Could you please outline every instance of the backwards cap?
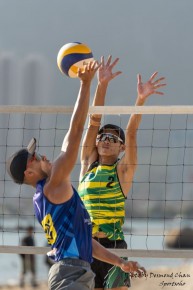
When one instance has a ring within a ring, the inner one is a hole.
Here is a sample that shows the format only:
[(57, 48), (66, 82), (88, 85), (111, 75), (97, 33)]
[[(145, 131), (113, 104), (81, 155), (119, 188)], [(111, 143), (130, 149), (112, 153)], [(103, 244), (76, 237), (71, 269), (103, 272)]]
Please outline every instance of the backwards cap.
[(111, 129), (117, 132), (119, 137), (123, 140), (123, 143), (125, 143), (125, 134), (122, 128), (116, 125), (111, 124), (107, 124), (105, 125), (99, 129), (98, 135), (99, 134), (103, 133), (105, 129)]
[(33, 155), (36, 149), (36, 139), (34, 138), (32, 138), (27, 147), (18, 151), (11, 156), (8, 160), (6, 165), (7, 171), (10, 176), (14, 181), (15, 183), (22, 184), (24, 180), (24, 173), (26, 169), (28, 159)]

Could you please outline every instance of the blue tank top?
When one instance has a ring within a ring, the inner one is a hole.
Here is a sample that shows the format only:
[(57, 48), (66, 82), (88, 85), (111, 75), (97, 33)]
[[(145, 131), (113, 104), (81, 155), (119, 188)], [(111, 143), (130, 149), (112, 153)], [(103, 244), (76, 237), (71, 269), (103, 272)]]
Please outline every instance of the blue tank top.
[(55, 255), (54, 260), (59, 261), (63, 259), (68, 257), (81, 259), (90, 263), (92, 262), (92, 226), (89, 215), (84, 206), (76, 190), (73, 187), (73, 195), (68, 201), (61, 204), (54, 204), (49, 201), (45, 196), (43, 192), (44, 185), (46, 180), (45, 179), (37, 183), (36, 192), (33, 198), (33, 201), (35, 212), (36, 217), (43, 228), (45, 232), (48, 243), (52, 246), (52, 249), (55, 249)]

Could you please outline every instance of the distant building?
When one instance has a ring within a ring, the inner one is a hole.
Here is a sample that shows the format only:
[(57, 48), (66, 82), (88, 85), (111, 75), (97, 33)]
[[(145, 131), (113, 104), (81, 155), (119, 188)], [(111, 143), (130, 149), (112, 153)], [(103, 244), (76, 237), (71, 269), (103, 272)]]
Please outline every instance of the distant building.
[(17, 84), (18, 86), (16, 70), (17, 72), (17, 62), (16, 62), (13, 54), (9, 53), (4, 53), (0, 55), (0, 104), (2, 105), (17, 104)]
[(22, 104), (31, 105), (43, 105), (45, 102), (48, 106), (49, 104), (49, 94), (51, 85), (50, 82), (50, 69), (48, 69), (48, 64), (42, 56), (36, 55), (30, 55), (25, 59), (23, 60), (21, 74), (21, 98)]

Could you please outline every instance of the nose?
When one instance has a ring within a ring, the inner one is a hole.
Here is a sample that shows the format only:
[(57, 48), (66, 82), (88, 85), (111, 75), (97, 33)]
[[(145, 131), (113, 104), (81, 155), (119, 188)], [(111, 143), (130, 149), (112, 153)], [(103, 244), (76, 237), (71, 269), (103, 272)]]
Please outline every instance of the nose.
[(106, 137), (104, 141), (105, 143), (109, 144), (110, 142), (109, 137)]

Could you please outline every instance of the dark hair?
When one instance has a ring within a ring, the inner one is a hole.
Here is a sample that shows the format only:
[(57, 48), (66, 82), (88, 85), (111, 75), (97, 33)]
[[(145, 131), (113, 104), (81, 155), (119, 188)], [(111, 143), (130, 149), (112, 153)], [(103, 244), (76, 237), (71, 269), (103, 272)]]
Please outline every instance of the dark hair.
[(99, 134), (103, 133), (105, 129), (112, 129), (112, 130), (117, 132), (119, 137), (123, 140), (123, 143), (125, 143), (125, 134), (122, 128), (116, 125), (111, 124), (107, 124), (105, 125), (99, 129), (98, 135)]

